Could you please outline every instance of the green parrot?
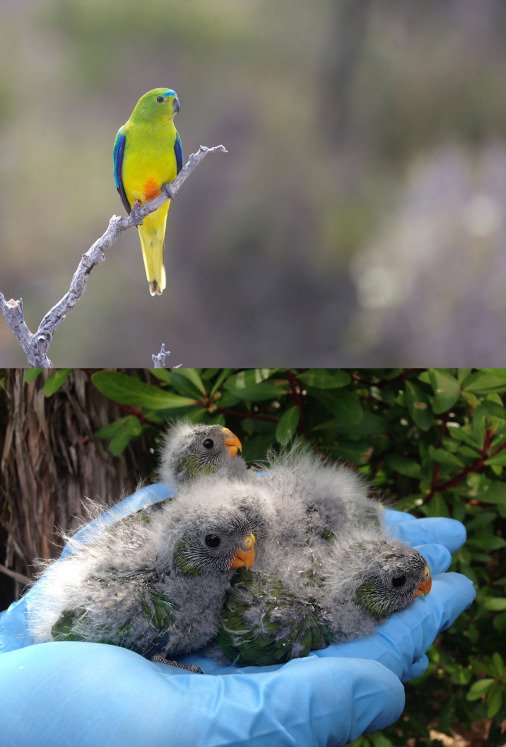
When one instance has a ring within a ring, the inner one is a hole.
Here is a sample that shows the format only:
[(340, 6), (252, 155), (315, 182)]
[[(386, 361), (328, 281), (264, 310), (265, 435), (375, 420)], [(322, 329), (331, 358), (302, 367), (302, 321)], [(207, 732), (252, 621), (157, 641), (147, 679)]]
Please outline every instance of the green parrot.
[[(181, 140), (172, 120), (181, 107), (175, 90), (167, 88), (156, 88), (143, 95), (137, 103), (129, 119), (119, 130), (115, 140), (113, 153), (115, 184), (128, 215), (134, 207), (152, 200), (161, 193), (162, 185), (173, 181), (183, 166), (183, 153)], [(163, 263), (163, 249), (167, 216), (170, 200), (144, 218), (142, 224), (138, 226), (145, 268), (151, 295), (161, 295), (166, 286), (165, 269)]]

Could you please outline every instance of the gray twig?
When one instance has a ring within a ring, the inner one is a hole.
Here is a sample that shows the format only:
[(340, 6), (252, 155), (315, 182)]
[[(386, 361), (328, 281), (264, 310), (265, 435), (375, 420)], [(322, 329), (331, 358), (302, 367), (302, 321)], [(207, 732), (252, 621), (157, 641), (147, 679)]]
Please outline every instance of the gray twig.
[(222, 144), (211, 148), (200, 146), (197, 153), (191, 154), (187, 162), (171, 185), (164, 185), (159, 196), (134, 210), (135, 215), (126, 217), (112, 216), (106, 231), (90, 248), (83, 256), (73, 277), (68, 291), (62, 298), (43, 318), (36, 333), (32, 333), (26, 324), (24, 319), (22, 299), (7, 301), (0, 291), (0, 305), (4, 318), (26, 355), (29, 367), (41, 367), (48, 368), (53, 365), (47, 355), (52, 338), (57, 327), (65, 318), (68, 312), (72, 310), (84, 292), (91, 270), (99, 263), (105, 260), (105, 250), (115, 243), (121, 233), (131, 228), (142, 219), (165, 203), (171, 196), (175, 196), (188, 176), (207, 154), (215, 151), (228, 152)]
[(165, 345), (166, 344), (162, 343), (160, 351), (157, 355), (153, 354), (152, 357), (154, 368), (165, 368), (165, 362), (166, 358), (170, 355), (170, 351), (165, 351)]

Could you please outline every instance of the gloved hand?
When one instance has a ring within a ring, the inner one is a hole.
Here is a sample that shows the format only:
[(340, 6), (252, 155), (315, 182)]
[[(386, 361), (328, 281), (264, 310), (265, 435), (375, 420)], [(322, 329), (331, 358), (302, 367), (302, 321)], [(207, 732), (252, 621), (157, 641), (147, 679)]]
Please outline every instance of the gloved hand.
[[(206, 674), (197, 675), (162, 664), (153, 663), (128, 650), (102, 644), (75, 642), (57, 642), (32, 645), (25, 627), (24, 612), (38, 585), (0, 616), (0, 659), (0, 720), (2, 724), (2, 745), (97, 745), (227, 745), (294, 745), (347, 744), (363, 733), (382, 729), (398, 718), (404, 706), (403, 682), (422, 673), (428, 663), (424, 654), (440, 630), (447, 628), (475, 597), (471, 581), (458, 574), (443, 574), (450, 562), (450, 554), (466, 540), (463, 525), (449, 519), (416, 519), (407, 514), (388, 510), (387, 522), (395, 534), (424, 553), (433, 574), (433, 587), (429, 597), (417, 599), (410, 608), (390, 618), (372, 637), (311, 653), (310, 657), (271, 667), (222, 667), (216, 662), (193, 654), (180, 661), (199, 664)], [(171, 497), (166, 487), (158, 484), (131, 496), (98, 520), (106, 523), (150, 503)], [(79, 541), (86, 541), (87, 527), (78, 536)], [(63, 552), (74, 551), (74, 543)]]

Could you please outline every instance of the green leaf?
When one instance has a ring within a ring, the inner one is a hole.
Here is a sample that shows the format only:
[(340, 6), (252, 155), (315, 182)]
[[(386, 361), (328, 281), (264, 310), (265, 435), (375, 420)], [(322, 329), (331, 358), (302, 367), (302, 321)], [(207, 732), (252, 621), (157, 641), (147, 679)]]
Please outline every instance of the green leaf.
[[(491, 551), (501, 549), (506, 546), (506, 540), (489, 532), (490, 533), (483, 533), (474, 537), (469, 539), (467, 543), (469, 547), (481, 550)], [(489, 558), (485, 555), (485, 562), (488, 562)]]
[(297, 406), (293, 406), (283, 413), (276, 427), (276, 438), (279, 443), (284, 444), (291, 440), (294, 436), (300, 419), (300, 411)]
[(449, 426), (447, 432), (452, 438), (465, 443), (472, 448), (473, 448), (478, 454), (481, 448), (481, 445), (477, 443), (476, 438), (467, 431), (468, 426), (461, 427)]
[(439, 463), (457, 467), (462, 468), (466, 465), (454, 454), (450, 452), (443, 449), (438, 448), (434, 448), (434, 446), (430, 445), (428, 450), (429, 454), (433, 460)]
[(501, 451), (495, 455), (486, 460), (485, 463), (488, 466), (506, 466), (506, 448)]
[(346, 390), (340, 390), (330, 394), (326, 392), (320, 392), (314, 397), (342, 424), (348, 424), (355, 425), (361, 422), (363, 415), (363, 410), (360, 401), (350, 392)]
[(31, 368), (29, 369), (25, 369), (24, 374), (24, 381), (25, 383), (29, 383), (33, 381), (44, 369), (42, 368)]
[(506, 610), (506, 598), (502, 597), (485, 597), (483, 604), (483, 608), (489, 611), (497, 611), (501, 612)]
[(109, 450), (115, 457), (122, 453), (132, 438), (139, 436), (142, 431), (142, 427), (137, 417), (130, 415), (107, 425), (100, 429), (96, 434), (97, 437), (103, 439), (110, 438)]
[(385, 460), (392, 469), (401, 474), (419, 479), (421, 476), (421, 467), (419, 463), (404, 457), (396, 453), (386, 454)]
[(163, 382), (169, 384), (171, 383), (170, 378), (170, 373), (171, 373), (168, 369), (158, 368), (150, 368), (149, 371), (151, 375)]
[(99, 371), (92, 375), (92, 380), (97, 389), (111, 400), (121, 404), (140, 407), (144, 407), (156, 410), (165, 410), (176, 409), (196, 404), (195, 400), (179, 396), (142, 382), (134, 376), (112, 371)]
[(467, 481), (469, 485), (478, 484), (478, 489), (473, 491), (475, 495), (481, 502), (497, 504), (506, 504), (506, 483), (492, 480), (482, 480), (477, 483), (472, 477), (483, 477), (476, 475), (477, 476), (469, 475), (468, 474)]
[(476, 700), (482, 697), (491, 687), (494, 684), (495, 680), (490, 678), (479, 680), (473, 684), (467, 694), (467, 700), (471, 701)]
[(386, 420), (378, 415), (372, 414), (367, 410), (364, 410), (362, 418), (359, 423), (354, 424), (348, 423), (343, 423), (339, 418), (333, 418), (322, 422), (315, 426), (314, 431), (319, 431), (330, 430), (339, 433), (343, 433), (352, 438), (356, 437), (369, 436), (382, 433), (388, 430), (388, 424)]
[(202, 394), (201, 392), (190, 378), (181, 374), (182, 369), (177, 369), (177, 371), (171, 371), (169, 374), (169, 380), (172, 387), (178, 395), (198, 400), (202, 400)]
[(324, 369), (310, 369), (297, 376), (297, 379), (307, 385), (305, 386), (322, 389), (332, 389), (344, 387), (351, 381), (351, 377), (349, 373), (341, 370), (331, 373)]
[(492, 660), (497, 676), (501, 678), (504, 677), (504, 662), (503, 658), (499, 652), (495, 652), (492, 656)]
[(444, 412), (450, 409), (458, 400), (460, 396), (460, 386), (459, 382), (456, 378), (446, 371), (441, 369), (428, 369), (428, 376), (435, 395), (435, 400), (438, 406), (438, 412)]
[(206, 394), (206, 390), (201, 378), (197, 370), (193, 368), (178, 368), (177, 371), (173, 371), (172, 374), (176, 374), (187, 379), (191, 382), (198, 392), (204, 395)]
[(286, 393), (286, 381), (281, 385), (271, 381), (267, 381), (273, 369), (249, 369), (251, 370), (242, 371), (230, 377), (224, 384), (224, 388), (235, 396), (248, 401), (258, 401), (274, 399)]
[(231, 373), (234, 370), (231, 368), (226, 368), (221, 370), (210, 392), (211, 396), (213, 396), (225, 380)]
[(493, 374), (477, 372), (470, 374), (463, 383), (462, 388), (464, 391), (476, 394), (485, 394), (496, 391), (501, 392), (505, 390), (506, 386), (506, 378)]
[(429, 505), (429, 509), (428, 516), (435, 517), (441, 517), (450, 518), (450, 516), (447, 505), (440, 493), (435, 493), (432, 498)]
[(74, 370), (71, 368), (66, 368), (64, 369), (58, 369), (53, 373), (49, 376), (44, 385), (43, 389), (45, 398), (53, 395), (57, 391), (58, 391), (68, 378), (70, 374)]
[(407, 406), (410, 414), (413, 420), (422, 431), (428, 431), (433, 423), (433, 415), (428, 398), (419, 388), (410, 381), (406, 381), (405, 400)]
[(495, 683), (495, 685), (491, 688), (487, 697), (487, 717), (492, 718), (498, 713), (502, 705), (503, 701), (503, 697), (505, 689), (503, 685), (499, 683)]

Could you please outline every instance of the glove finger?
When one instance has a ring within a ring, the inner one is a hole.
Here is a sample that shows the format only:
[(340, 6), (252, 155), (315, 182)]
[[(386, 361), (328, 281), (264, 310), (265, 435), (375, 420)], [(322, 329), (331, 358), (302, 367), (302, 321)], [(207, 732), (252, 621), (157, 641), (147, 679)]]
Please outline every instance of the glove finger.
[(453, 519), (436, 517), (434, 518), (425, 518), (414, 521), (400, 522), (394, 523), (391, 527), (392, 534), (412, 546), (423, 544), (437, 543), (446, 547), (452, 554), (458, 550), (464, 543), (466, 539), (466, 531), (464, 525), (458, 521)]
[(403, 678), (403, 682), (407, 682), (420, 676), (425, 672), (428, 666), (429, 662), (428, 656), (424, 655), (419, 660), (415, 661), (409, 670), (408, 670)]
[(396, 509), (384, 508), (384, 515), (387, 525), (391, 525), (402, 522), (416, 520), (416, 517), (411, 514), (407, 512), (395, 510)]
[[(262, 668), (250, 668), (254, 673), (244, 672), (228, 676), (206, 677), (205, 690), (199, 687), (199, 700), (211, 698), (214, 706), (217, 686), (220, 693), (220, 700), (211, 722), (193, 722), (185, 734), (188, 744), (216, 744), (216, 722), (219, 718), (220, 744), (251, 745), (294, 744), (343, 745), (354, 740), (363, 733), (383, 729), (399, 717), (404, 707), (404, 690), (398, 678), (382, 665), (372, 661), (327, 659), (323, 660), (311, 656), (304, 659), (296, 659), (273, 671), (266, 671)], [(178, 678), (178, 686), (188, 688), (194, 684), (187, 679)]]

